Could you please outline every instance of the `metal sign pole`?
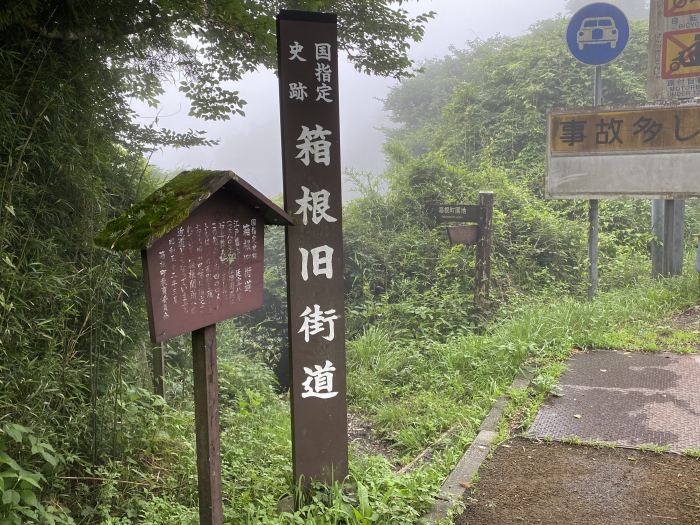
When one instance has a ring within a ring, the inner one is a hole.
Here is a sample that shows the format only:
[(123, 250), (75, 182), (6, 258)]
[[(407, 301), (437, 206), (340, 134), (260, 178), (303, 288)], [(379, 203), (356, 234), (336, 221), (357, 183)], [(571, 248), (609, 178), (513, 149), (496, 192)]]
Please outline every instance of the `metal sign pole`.
[(683, 271), (684, 247), (684, 232), (685, 210), (685, 199), (676, 199), (674, 207), (674, 225), (673, 229), (674, 233), (674, 240), (672, 269), (673, 275), (677, 276), (682, 275)]
[[(589, 201), (589, 226), (588, 243), (589, 265), (589, 280), (588, 295), (589, 299), (594, 298), (597, 292), (598, 284), (598, 249), (599, 227), (599, 202), (596, 198)], [(594, 107), (600, 106), (602, 102), (602, 75), (601, 66), (597, 65), (594, 69), (593, 86), (593, 103)]]
[[(698, 7), (695, 2), (660, 0), (652, 0), (650, 7), (649, 42), (649, 59), (647, 97), (651, 101), (672, 102), (696, 100), (700, 93), (700, 70), (695, 59), (700, 31), (696, 22)], [(653, 202), (652, 207), (654, 219), (654, 243), (652, 247), (653, 275), (681, 275), (683, 263), (684, 203), (682, 199), (666, 200), (658, 199)], [(673, 226), (666, 224), (669, 220), (673, 222)], [(694, 169), (687, 172), (694, 173)]]
[(652, 277), (656, 278), (662, 276), (664, 271), (663, 234), (664, 236), (664, 200), (660, 199), (654, 199), (651, 204), (652, 228), (651, 257), (652, 261)]
[[(602, 94), (602, 81), (601, 66), (615, 60), (622, 52), (628, 43), (630, 34), (628, 18), (618, 7), (604, 2), (596, 2), (580, 8), (570, 19), (566, 33), (567, 46), (572, 55), (582, 63), (595, 66), (593, 81), (593, 107), (601, 106)], [(589, 222), (588, 245), (589, 269), (588, 295), (589, 299), (595, 297), (598, 286), (598, 244), (599, 222), (599, 200), (589, 199)], [(574, 145), (583, 143), (591, 136), (584, 133), (586, 121), (573, 121), (567, 122), (567, 128), (560, 137), (572, 149)], [(607, 130), (602, 120), (595, 135), (596, 144), (600, 144), (599, 140), (601, 136), (605, 138), (605, 143), (610, 144), (619, 141), (619, 124), (609, 123)], [(588, 193), (589, 198), (598, 193)], [(612, 131), (612, 140), (608, 137)], [(548, 188), (552, 189), (549, 181)], [(547, 168), (551, 170), (551, 163)], [(548, 196), (553, 195), (548, 191)]]
[[(652, 261), (652, 275), (656, 277), (681, 275), (683, 266), (685, 201), (681, 199), (666, 200), (662, 199), (654, 199), (652, 203), (652, 227), (653, 237), (651, 249)], [(672, 228), (666, 226), (668, 220), (673, 222)]]
[(670, 276), (674, 275), (674, 234), (675, 212), (676, 202), (672, 199), (665, 199), (664, 204), (663, 253), (663, 276)]

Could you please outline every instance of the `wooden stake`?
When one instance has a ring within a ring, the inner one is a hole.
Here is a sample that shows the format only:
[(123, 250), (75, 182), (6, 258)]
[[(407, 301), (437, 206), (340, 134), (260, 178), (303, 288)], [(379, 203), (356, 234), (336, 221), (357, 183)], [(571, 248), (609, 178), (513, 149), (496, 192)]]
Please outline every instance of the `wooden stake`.
[(491, 192), (479, 192), (479, 199), (480, 212), (479, 223), (479, 235), (477, 245), (475, 292), (475, 303), (477, 307), (482, 307), (484, 300), (488, 299), (490, 288), (491, 260), (492, 242), (492, 225), (494, 194)]
[(223, 525), (223, 513), (221, 487), (220, 435), (218, 408), (218, 374), (216, 354), (216, 325), (210, 325), (192, 332), (196, 439), (198, 483), (200, 525)]
[(159, 345), (153, 347), (152, 352), (153, 378), (155, 394), (160, 396), (165, 400), (165, 382), (164, 378), (165, 374), (165, 344), (164, 342)]

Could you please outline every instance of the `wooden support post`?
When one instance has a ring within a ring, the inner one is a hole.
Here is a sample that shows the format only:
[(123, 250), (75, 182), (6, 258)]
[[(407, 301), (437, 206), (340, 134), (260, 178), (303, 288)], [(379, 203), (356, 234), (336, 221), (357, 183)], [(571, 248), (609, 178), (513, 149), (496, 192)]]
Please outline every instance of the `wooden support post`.
[(163, 342), (152, 348), (152, 365), (153, 371), (154, 393), (165, 399), (165, 343)]
[(483, 302), (488, 299), (490, 288), (491, 260), (492, 242), (492, 224), (494, 197), (493, 192), (479, 192), (479, 199), (480, 212), (479, 223), (479, 234), (477, 244), (476, 271), (475, 286), (475, 303), (477, 307), (483, 306)]
[(199, 506), (200, 525), (223, 525), (223, 513), (221, 487), (220, 435), (218, 407), (218, 374), (216, 352), (216, 325), (210, 325), (192, 332), (196, 441), (198, 480)]

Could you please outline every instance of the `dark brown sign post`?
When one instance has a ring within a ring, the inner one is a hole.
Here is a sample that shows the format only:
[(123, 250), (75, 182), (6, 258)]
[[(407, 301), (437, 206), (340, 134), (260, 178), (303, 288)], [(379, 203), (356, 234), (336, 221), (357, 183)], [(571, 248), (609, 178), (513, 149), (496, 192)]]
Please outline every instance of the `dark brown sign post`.
[(490, 289), (491, 259), (492, 243), (492, 225), (494, 194), (490, 192), (479, 192), (479, 205), (467, 205), (441, 204), (436, 207), (436, 219), (440, 222), (454, 222), (473, 223), (469, 224), (447, 227), (448, 236), (452, 245), (461, 244), (471, 246), (476, 245), (475, 294), (475, 304), (480, 307), (488, 297)]
[(475, 285), (475, 302), (477, 307), (482, 305), (484, 301), (488, 299), (490, 291), (491, 261), (493, 230), (493, 216), (494, 194), (491, 192), (479, 192), (479, 199), (480, 214), (479, 221), (479, 233), (477, 247)]
[(314, 479), (328, 483), (344, 479), (348, 470), (347, 437), (346, 376), (341, 182), (339, 118), (337, 23), (335, 15), (282, 10), (277, 19), (278, 52), (284, 181), (285, 208), (297, 225), (287, 229), (287, 269), (290, 351), (293, 466), (294, 477), (306, 486)]
[(147, 198), (110, 222), (95, 241), (99, 245), (113, 250), (141, 249), (151, 339), (155, 343), (192, 331), (196, 440), (200, 523), (204, 525), (221, 525), (223, 521), (221, 488), (220, 437), (218, 409), (218, 378), (216, 354), (216, 322), (262, 307), (263, 281), (263, 242), (265, 224), (292, 225), (292, 220), (288, 215), (233, 172), (217, 171), (195, 171), (181, 173)]

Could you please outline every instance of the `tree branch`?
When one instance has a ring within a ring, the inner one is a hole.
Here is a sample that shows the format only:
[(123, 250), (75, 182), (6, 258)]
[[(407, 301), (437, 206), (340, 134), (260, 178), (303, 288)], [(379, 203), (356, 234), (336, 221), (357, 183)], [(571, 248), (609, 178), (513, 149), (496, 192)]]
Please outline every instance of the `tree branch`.
[[(56, 40), (71, 41), (77, 41), (87, 39), (102, 41), (115, 39), (115, 35), (110, 35), (97, 29), (82, 30), (77, 32), (68, 30), (64, 31), (57, 29), (49, 30), (39, 25), (35, 20), (23, 20), (22, 25), (31, 31), (45, 38)], [(147, 31), (154, 28), (161, 22), (168, 24), (167, 19), (158, 20), (155, 16), (143, 22), (135, 24), (127, 30), (119, 33), (118, 38), (122, 38)]]

